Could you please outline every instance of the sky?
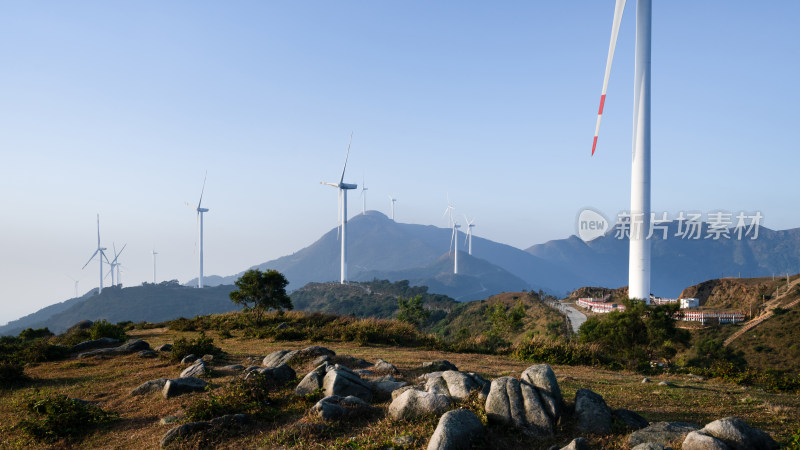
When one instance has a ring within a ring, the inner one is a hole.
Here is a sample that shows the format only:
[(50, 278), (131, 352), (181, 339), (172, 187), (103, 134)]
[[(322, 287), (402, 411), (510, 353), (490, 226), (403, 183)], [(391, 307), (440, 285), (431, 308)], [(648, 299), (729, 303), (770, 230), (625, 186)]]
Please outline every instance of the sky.
[[(0, 2), (0, 324), (74, 296), (74, 277), (82, 294), (100, 284), (96, 260), (81, 270), (96, 248), (96, 214), (100, 214), (102, 246), (122, 248), (122, 283), (128, 287), (153, 280), (152, 250), (158, 253), (158, 281), (197, 277), (195, 210), (205, 176), (205, 274), (228, 275), (306, 247), (337, 224), (337, 191), (319, 182), (339, 179), (350, 135), (354, 134), (345, 181), (367, 186), (367, 207), (389, 214), (389, 195), (397, 197), (397, 221), (448, 226), (443, 214), (449, 196), (457, 218), (475, 218), (475, 235), (522, 248), (575, 234), (576, 217), (583, 208), (591, 207), (611, 218), (629, 207), (635, 25), (635, 2), (630, 0), (623, 18), (596, 155), (590, 153), (614, 10), (614, 1), (290, 1), (115, 1)], [(653, 9), (652, 90), (652, 203), (654, 211), (760, 211), (763, 225), (775, 230), (800, 227), (797, 191), (800, 49), (800, 1), (775, 2), (656, 0)], [(349, 192), (349, 216), (361, 212), (360, 192)]]

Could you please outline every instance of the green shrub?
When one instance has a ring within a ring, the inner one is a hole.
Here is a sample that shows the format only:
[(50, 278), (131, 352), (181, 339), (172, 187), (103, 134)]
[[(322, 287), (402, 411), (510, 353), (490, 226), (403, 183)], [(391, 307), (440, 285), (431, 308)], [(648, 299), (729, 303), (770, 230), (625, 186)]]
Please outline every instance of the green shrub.
[(513, 351), (513, 356), (521, 360), (543, 362), (550, 364), (577, 365), (598, 365), (604, 360), (598, 346), (574, 341), (568, 341), (561, 339), (543, 338), (535, 335), (533, 338), (518, 345)]
[(89, 330), (89, 338), (92, 340), (103, 338), (112, 338), (121, 341), (127, 340), (127, 336), (123, 327), (118, 325), (112, 324), (103, 319), (93, 323)]
[(24, 370), (21, 364), (12, 362), (0, 362), (0, 387), (8, 387), (22, 383), (28, 379), (24, 374)]
[(99, 425), (113, 421), (119, 416), (115, 413), (107, 412), (96, 406), (60, 395), (42, 395), (37, 393), (25, 401), (23, 407), (23, 412), (26, 416), (15, 426), (37, 440), (52, 442), (62, 438), (74, 439), (84, 435)]
[(180, 361), (184, 357), (190, 354), (193, 354), (201, 357), (206, 354), (210, 354), (216, 356), (222, 354), (222, 350), (220, 348), (213, 345), (213, 339), (205, 335), (205, 332), (201, 331), (198, 337), (193, 339), (180, 338), (174, 341), (172, 350), (170, 353), (170, 360), (174, 362)]
[(271, 406), (270, 395), (278, 386), (263, 374), (244, 378), (237, 378), (218, 393), (210, 393), (205, 397), (196, 398), (188, 405), (183, 407), (188, 421), (203, 421), (229, 414), (247, 413), (255, 415), (273, 413), (275, 412)]
[(62, 359), (67, 357), (69, 353), (68, 348), (60, 345), (54, 345), (43, 339), (37, 339), (22, 347), (17, 353), (17, 359), (22, 362), (27, 363), (35, 363)]
[(42, 338), (47, 338), (55, 335), (47, 328), (43, 328), (37, 329), (28, 328), (19, 333), (19, 338), (23, 340), (32, 340)]

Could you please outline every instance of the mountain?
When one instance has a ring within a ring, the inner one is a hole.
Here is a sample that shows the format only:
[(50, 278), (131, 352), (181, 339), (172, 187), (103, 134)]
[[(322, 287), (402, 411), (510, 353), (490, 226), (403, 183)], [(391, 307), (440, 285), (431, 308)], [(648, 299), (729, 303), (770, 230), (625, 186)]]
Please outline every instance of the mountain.
[(0, 328), (0, 335), (15, 335), (26, 328), (48, 328), (55, 333), (60, 333), (81, 320), (91, 320), (106, 319), (113, 323), (123, 321), (141, 322), (139, 321), (159, 322), (177, 318), (234, 311), (242, 309), (230, 301), (228, 295), (235, 287), (227, 285), (198, 289), (182, 286), (176, 281), (125, 288), (117, 287), (106, 287), (100, 294), (88, 295), (80, 299), (72, 299), (68, 307), (53, 314), (42, 314), (43, 310), (26, 317), (36, 316), (42, 319), (38, 321), (20, 319)]
[(16, 335), (21, 331), (27, 328), (42, 328), (36, 325), (42, 323), (56, 315), (61, 313), (97, 294), (97, 289), (93, 289), (82, 296), (73, 298), (68, 300), (45, 307), (33, 313), (16, 320), (10, 321), (6, 325), (0, 326), (0, 335)]
[[(700, 229), (700, 239), (683, 239), (676, 236), (679, 223), (674, 221), (667, 224), (667, 240), (659, 231), (653, 235), (652, 252), (651, 290), (653, 294), (666, 297), (677, 297), (684, 288), (705, 280), (728, 277), (764, 277), (780, 274), (800, 272), (800, 228), (777, 231), (759, 226), (757, 240), (746, 237), (741, 240), (737, 239), (734, 229), (730, 230), (731, 239), (704, 239), (708, 235), (709, 225), (702, 222)], [(556, 240), (530, 247), (525, 251), (558, 268), (578, 273), (588, 280), (584, 285), (614, 287), (627, 286), (629, 245), (627, 239), (617, 239), (613, 228), (604, 235), (587, 243), (573, 235), (566, 239)]]
[[(449, 271), (452, 276), (452, 259), (448, 270), (444, 255), (449, 254), (452, 229), (425, 225), (399, 223), (376, 211), (368, 211), (363, 215), (357, 215), (348, 221), (348, 274), (350, 280), (370, 280), (374, 278), (396, 280), (407, 279), (429, 286), (431, 291), (465, 299), (484, 298), (491, 294), (517, 289), (541, 289), (562, 292), (587, 284), (583, 277), (565, 267), (555, 267), (546, 260), (511, 246), (473, 236), (473, 258), (459, 252), (459, 264), (464, 264), (464, 278), (460, 275), (448, 278), (445, 274)], [(325, 282), (339, 279), (339, 263), (340, 241), (335, 227), (311, 245), (292, 254), (253, 267), (261, 270), (274, 269), (284, 274), (290, 282), (289, 289), (296, 289), (310, 282)], [(231, 285), (242, 273), (213, 281)], [(196, 284), (196, 280), (191, 280), (188, 285)], [(463, 283), (463, 287), (451, 288)]]

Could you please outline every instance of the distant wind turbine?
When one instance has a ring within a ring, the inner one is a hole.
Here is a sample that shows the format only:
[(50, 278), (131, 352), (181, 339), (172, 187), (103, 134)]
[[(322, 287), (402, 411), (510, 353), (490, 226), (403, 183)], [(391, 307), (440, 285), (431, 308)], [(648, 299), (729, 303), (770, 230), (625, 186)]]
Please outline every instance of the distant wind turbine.
[[(116, 250), (115, 245), (112, 241), (112, 246), (114, 253), (114, 259), (109, 262), (110, 268), (110, 273), (112, 281), (112, 286), (116, 286), (117, 284), (121, 284), (119, 266), (121, 265), (118, 261), (119, 256), (121, 255), (125, 248), (127, 244), (123, 245), (122, 249), (117, 254)], [(116, 269), (116, 274), (114, 273)]]
[(341, 227), (341, 251), (340, 274), (340, 284), (347, 284), (347, 248), (346, 244), (347, 236), (347, 190), (357, 189), (357, 184), (352, 184), (344, 183), (343, 180), (345, 175), (347, 162), (349, 158), (349, 154), (352, 141), (352, 137), (353, 133), (351, 132), (350, 140), (342, 173), (338, 183), (323, 182), (319, 183), (338, 188), (339, 206), (339, 223)]
[[(631, 225), (629, 243), (629, 297), (641, 299), (650, 304), (651, 258), (651, 242), (646, 237), (651, 222), (651, 185), (650, 181), (651, 167), (650, 137), (651, 133), (651, 46), (652, 0), (637, 0), (636, 13), (636, 33), (635, 56), (633, 141), (631, 189)], [(595, 152), (615, 48), (626, 0), (616, 0), (611, 37), (592, 151), (592, 156)]]
[(467, 234), (465, 238), (465, 245), (468, 241), (468, 254), (471, 255), (472, 253), (472, 228), (476, 227), (474, 226), (475, 217), (470, 221), (465, 214), (464, 216), (467, 228)]
[(156, 284), (156, 255), (159, 253), (157, 253), (154, 248), (152, 251), (153, 261), (153, 284)]
[(197, 216), (199, 240), (199, 267), (198, 288), (203, 288), (203, 262), (204, 264), (203, 255), (203, 214), (210, 210), (206, 208), (202, 208), (202, 200), (207, 177), (207, 171), (206, 171), (199, 201), (196, 208), (187, 202), (186, 204), (197, 211)]
[(390, 195), (387, 197), (390, 199), (391, 205), (391, 218), (394, 222), (395, 218), (395, 203), (398, 200)]
[(368, 189), (365, 184), (365, 180), (362, 176), (362, 187), (361, 191), (362, 201), (362, 215), (366, 215), (366, 192)]
[(99, 286), (98, 293), (101, 293), (103, 288), (103, 259), (105, 259), (107, 263), (109, 261), (104, 252), (107, 249), (101, 246), (100, 235), (99, 216), (99, 212), (97, 215), (97, 248), (96, 250), (83, 267), (82, 270), (91, 262), (93, 258), (99, 254)]
[(78, 296), (78, 288), (79, 280), (72, 277), (68, 275), (65, 275), (69, 278), (74, 281), (74, 288), (75, 294), (74, 298), (77, 298)]
[(454, 254), (454, 274), (458, 274), (458, 240), (457, 231), (461, 226), (453, 221), (452, 229), (453, 229), (451, 240), (451, 245), (450, 249), (453, 250), (453, 246), (455, 251)]

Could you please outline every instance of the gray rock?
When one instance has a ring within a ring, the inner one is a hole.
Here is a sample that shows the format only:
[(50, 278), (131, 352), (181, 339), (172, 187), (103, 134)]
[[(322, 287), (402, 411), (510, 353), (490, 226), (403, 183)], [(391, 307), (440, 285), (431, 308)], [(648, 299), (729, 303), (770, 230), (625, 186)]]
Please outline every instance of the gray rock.
[(649, 378), (645, 377), (641, 380), (641, 383), (651, 383), (651, 380)]
[(550, 436), (553, 432), (553, 422), (546, 412), (537, 392), (534, 387), (526, 383), (521, 383), (514, 377), (501, 377), (492, 381), (489, 393), (486, 400), (485, 409), (488, 420), (493, 423), (498, 423), (516, 427), (526, 433), (538, 436)]
[(473, 391), (485, 391), (487, 395), (490, 383), (476, 374), (467, 374), (462, 372), (447, 370), (449, 371), (434, 372), (421, 377), (426, 380), (425, 385), (425, 391), (442, 395), (447, 395), (459, 400), (464, 401)]
[(165, 447), (169, 445), (174, 441), (180, 439), (186, 439), (195, 434), (207, 431), (222, 430), (228, 430), (233, 427), (245, 425), (249, 422), (249, 416), (245, 414), (232, 414), (213, 419), (209, 421), (197, 422), (193, 422), (181, 425), (171, 429), (163, 436), (160, 442), (161, 447)]
[(657, 384), (660, 386), (675, 387), (674, 383), (673, 383), (669, 381), (662, 381)]
[(195, 362), (198, 358), (197, 356), (193, 354), (189, 354), (189, 355), (184, 356), (181, 361), (181, 364), (190, 364)]
[(458, 368), (453, 364), (446, 360), (434, 360), (436, 361), (423, 362), (419, 368), (427, 372), (442, 371), (451, 370), (458, 371)]
[(68, 332), (75, 330), (82, 330), (89, 329), (93, 325), (93, 321), (89, 320), (82, 320), (67, 329), (67, 333)]
[(404, 392), (408, 390), (415, 389), (415, 386), (408, 385), (397, 389), (392, 392), (391, 395), (392, 400), (396, 399), (396, 398)]
[(575, 411), (578, 421), (577, 427), (579, 431), (590, 433), (607, 434), (611, 432), (612, 418), (612, 412), (605, 402), (602, 396), (588, 389), (581, 389), (576, 392), (575, 399)]
[(323, 388), (326, 396), (336, 395), (344, 397), (350, 395), (356, 396), (368, 402), (372, 400), (372, 387), (357, 375), (348, 369), (338, 365), (328, 370), (323, 379)]
[(440, 415), (446, 412), (450, 406), (450, 401), (449, 397), (430, 393), (413, 389), (408, 389), (393, 400), (389, 407), (389, 415), (395, 420), (404, 420), (429, 415)]
[(379, 358), (372, 367), (374, 371), (382, 373), (386, 373), (395, 374), (399, 372), (397, 367), (390, 363)]
[(322, 388), (323, 377), (315, 371), (311, 371), (305, 376), (297, 386), (295, 390), (295, 396), (303, 396), (314, 393), (318, 389)]
[(485, 431), (480, 419), (471, 411), (462, 409), (445, 412), (440, 419), (427, 447), (428, 450), (458, 450), (471, 447), (473, 443), (480, 439), (484, 436)]
[(205, 381), (198, 378), (189, 377), (187, 378), (183, 378), (171, 379), (166, 381), (162, 390), (162, 395), (166, 398), (170, 398), (187, 393), (202, 391), (206, 388), (207, 384)]
[(318, 366), (324, 363), (329, 362), (331, 361), (332, 357), (333, 356), (327, 355), (323, 355), (316, 358), (312, 361), (312, 365), (314, 366)]
[(117, 339), (104, 337), (95, 340), (91, 340), (82, 342), (71, 347), (69, 351), (75, 353), (98, 348), (111, 346), (118, 345), (120, 341)]
[(376, 380), (370, 382), (371, 385), (376, 397), (381, 400), (385, 400), (391, 398), (394, 392), (399, 389), (407, 386), (407, 382), (389, 381), (380, 381)]
[(143, 350), (150, 350), (150, 346), (146, 341), (135, 339), (129, 339), (123, 344), (116, 348), (116, 353), (132, 353), (137, 352)]
[(391, 439), (392, 444), (398, 448), (402, 449), (410, 447), (416, 442), (416, 437), (409, 435), (405, 435), (401, 436), (396, 436)]
[(218, 368), (218, 370), (224, 371), (235, 372), (242, 371), (246, 368), (245, 367), (241, 365), (236, 364), (234, 365), (229, 365), (223, 366)]
[(137, 353), (136, 356), (142, 358), (154, 358), (158, 356), (157, 353), (151, 350), (142, 350)]
[(198, 359), (191, 365), (183, 370), (180, 375), (181, 378), (194, 377), (200, 377), (205, 375), (207, 367), (205, 361), (201, 359)]
[(724, 442), (731, 450), (738, 450), (751, 449), (755, 450), (766, 449), (777, 449), (778, 445), (771, 436), (760, 430), (751, 427), (739, 418), (729, 417), (714, 421), (706, 425), (702, 430), (704, 433)]
[(623, 425), (630, 430), (638, 430), (649, 426), (649, 421), (648, 421), (640, 415), (632, 411), (625, 409), (619, 409), (612, 411), (613, 419), (625, 424)]
[(583, 437), (579, 437), (574, 439), (567, 445), (561, 448), (560, 450), (589, 450), (590, 448), (588, 443)]
[(250, 377), (256, 374), (264, 375), (265, 381), (278, 384), (284, 384), (295, 379), (296, 373), (292, 368), (285, 364), (273, 367), (259, 367), (246, 369), (247, 374), (246, 377)]
[(627, 440), (629, 447), (634, 447), (640, 444), (647, 443), (656, 443), (667, 446), (674, 442), (682, 442), (688, 433), (699, 430), (699, 426), (690, 423), (676, 422), (659, 422), (651, 424), (647, 427), (634, 432), (629, 435)]
[(374, 372), (364, 369), (360, 369), (355, 371), (354, 372), (360, 376), (373, 376), (374, 374)]
[(165, 343), (155, 348), (155, 351), (160, 352), (171, 352), (173, 348), (173, 344)]
[(168, 379), (164, 378), (159, 379), (151, 380), (144, 383), (140, 385), (136, 388), (131, 391), (130, 395), (133, 396), (143, 395), (162, 391)]
[(521, 375), (521, 381), (529, 384), (535, 387), (546, 409), (547, 414), (552, 418), (554, 423), (558, 421), (561, 416), (563, 405), (563, 400), (559, 385), (555, 375), (550, 366), (546, 364), (538, 364), (527, 368)]
[(172, 415), (171, 416), (167, 416), (160, 419), (159, 424), (162, 425), (172, 424), (177, 422), (181, 420), (180, 416)]
[(687, 434), (682, 444), (681, 448), (684, 450), (729, 450), (729, 447), (724, 442), (706, 434), (702, 431), (694, 431)]
[(631, 450), (673, 450), (673, 448), (669, 446), (665, 446), (661, 444), (657, 443), (642, 443), (632, 448)]
[(209, 362), (213, 361), (214, 357), (212, 354), (205, 354), (207, 355), (203, 355), (201, 359), (204, 361)]
[(290, 365), (306, 359), (310, 360), (320, 356), (335, 356), (335, 352), (329, 349), (319, 346), (312, 346), (299, 350), (295, 350), (291, 351), (287, 350), (282, 350), (274, 352), (268, 355), (263, 359), (262, 364), (267, 367), (273, 367), (285, 364)]
[(311, 411), (316, 413), (322, 420), (338, 420), (356, 411), (361, 411), (371, 409), (370, 405), (359, 398), (354, 396), (341, 397), (335, 395), (323, 398), (312, 407)]

